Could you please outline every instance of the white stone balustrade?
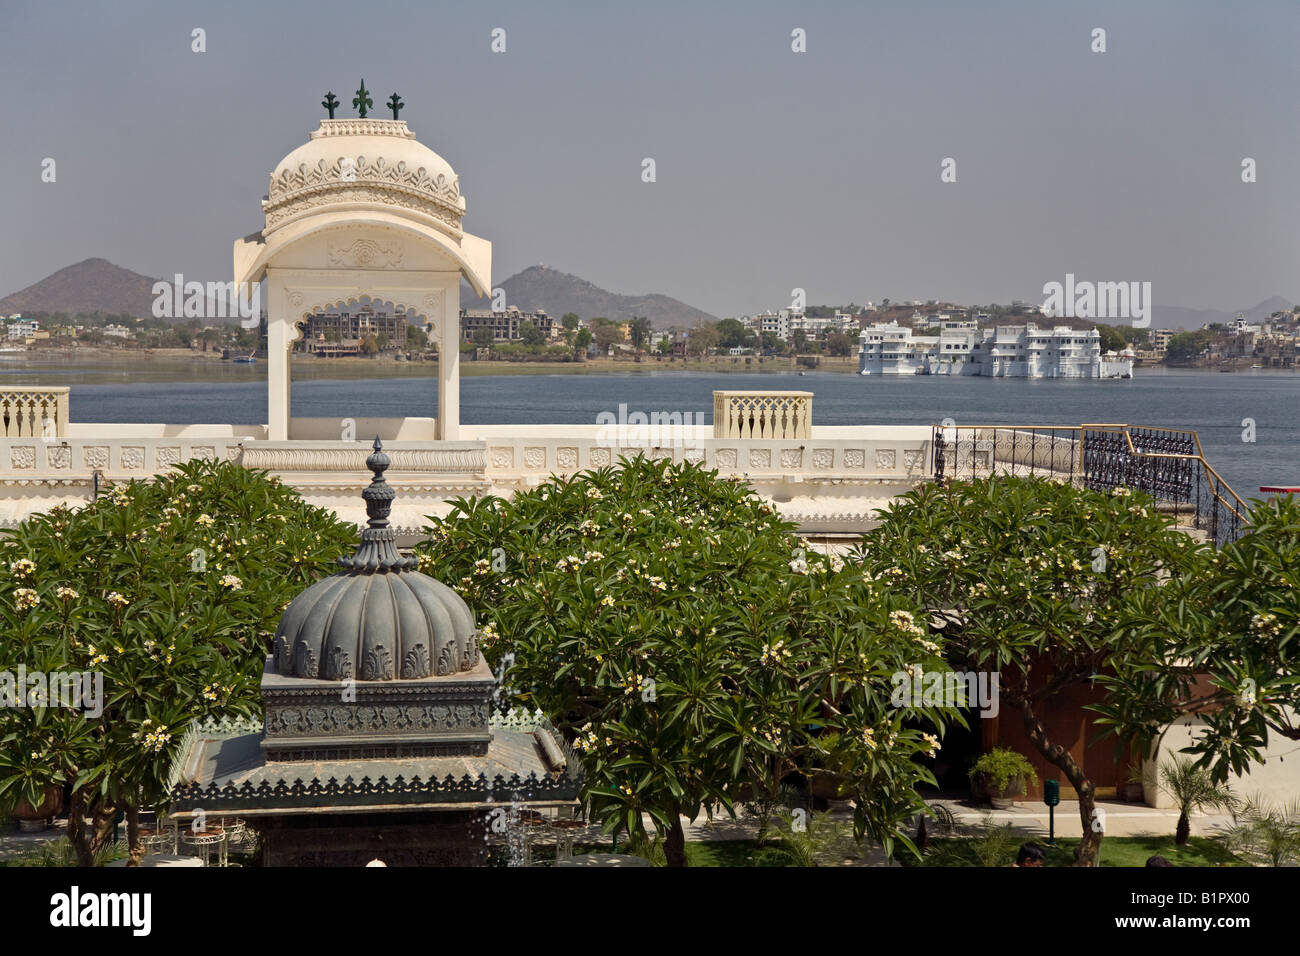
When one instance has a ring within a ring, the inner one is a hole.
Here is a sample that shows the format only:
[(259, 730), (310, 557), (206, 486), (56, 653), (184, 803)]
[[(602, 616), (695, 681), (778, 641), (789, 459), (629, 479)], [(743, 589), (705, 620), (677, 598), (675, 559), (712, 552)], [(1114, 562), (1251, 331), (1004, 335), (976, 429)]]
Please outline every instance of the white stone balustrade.
[(66, 432), (68, 421), (69, 387), (9, 386), (0, 389), (0, 437), (7, 438), (30, 437), (46, 438), (63, 437)]
[[(447, 513), (450, 498), (491, 493), (506, 496), (559, 475), (617, 465), (620, 458), (638, 455), (699, 463), (726, 476), (742, 478), (803, 530), (848, 533), (871, 526), (876, 509), (930, 476), (931, 430), (928, 426), (824, 426), (808, 429), (808, 437), (781, 439), (716, 438), (710, 425), (627, 426), (517, 425), (462, 426), (462, 441), (386, 439), (385, 450), (392, 462), (387, 481), (399, 491), (392, 522), (409, 544), (430, 515)], [(59, 503), (76, 504), (89, 500), (96, 470), (105, 481), (145, 478), (193, 458), (215, 458), (267, 470), (299, 490), (306, 500), (359, 523), (365, 520), (359, 492), (368, 481), (364, 463), (376, 425), (382, 435), (428, 434), (430, 419), (382, 420), (358, 420), (354, 442), (325, 438), (268, 442), (266, 426), (110, 424), (72, 424), (65, 439), (0, 438), (0, 506), (0, 523), (10, 524)], [(340, 419), (302, 420), (304, 431), (328, 435), (340, 426)]]
[(806, 439), (811, 437), (812, 403), (813, 393), (805, 391), (722, 391), (714, 390), (713, 436), (722, 439), (762, 439), (769, 440)]

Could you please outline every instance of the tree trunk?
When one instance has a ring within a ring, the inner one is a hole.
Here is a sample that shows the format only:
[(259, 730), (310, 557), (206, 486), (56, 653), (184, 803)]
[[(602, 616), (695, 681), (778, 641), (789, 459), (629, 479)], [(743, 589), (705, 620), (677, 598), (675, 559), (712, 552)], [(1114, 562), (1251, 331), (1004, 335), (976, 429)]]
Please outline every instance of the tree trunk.
[(1018, 695), (1010, 702), (1021, 710), (1024, 729), (1028, 738), (1045, 758), (1063, 772), (1078, 794), (1079, 810), (1083, 836), (1075, 851), (1074, 866), (1095, 866), (1099, 852), (1104, 829), (1104, 825), (1096, 814), (1095, 786), (1065, 748), (1048, 739), (1044, 727), (1035, 715), (1032, 702), (1027, 695)]
[(92, 862), (108, 846), (112, 843), (115, 820), (119, 808), (114, 803), (107, 802), (94, 808), (92, 820), (93, 828), (90, 844), (92, 855)]
[(666, 860), (668, 867), (687, 867), (684, 832), (681, 823), (680, 815), (674, 808), (672, 824), (666, 835), (664, 846)]
[(1188, 843), (1190, 835), (1190, 823), (1188, 815), (1186, 811), (1181, 811), (1176, 827), (1176, 845), (1182, 846)]
[(94, 864), (94, 853), (91, 847), (90, 835), (87, 831), (85, 820), (87, 810), (83, 794), (79, 791), (74, 791), (69, 806), (67, 829), (67, 835), (78, 861), (78, 865), (91, 868)]
[(139, 808), (137, 804), (131, 804), (125, 809), (127, 827), (129, 854), (127, 867), (138, 867), (144, 855), (144, 846), (140, 839)]

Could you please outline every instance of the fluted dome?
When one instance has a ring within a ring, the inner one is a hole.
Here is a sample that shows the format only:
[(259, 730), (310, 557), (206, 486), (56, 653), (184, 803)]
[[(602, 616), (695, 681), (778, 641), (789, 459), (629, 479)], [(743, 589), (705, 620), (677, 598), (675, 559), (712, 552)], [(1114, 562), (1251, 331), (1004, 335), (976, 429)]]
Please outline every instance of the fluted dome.
[(375, 681), (416, 679), (449, 675), (473, 669), (479, 660), (476, 630), (472, 613), (464, 600), (452, 589), (417, 570), (418, 560), (400, 556), (388, 518), (394, 494), (382, 476), (390, 461), (377, 437), (366, 463), (375, 476), (363, 493), (370, 519), (354, 556), (339, 559), (344, 570), (309, 587), (291, 602), (280, 621), (271, 647), (278, 674), (310, 679)]
[(455, 172), (447, 161), (417, 140), (404, 120), (358, 118), (322, 120), (320, 128), (311, 134), (309, 142), (293, 150), (276, 166), (263, 207), (266, 218), (265, 234), (329, 206), (355, 207), (378, 206), (436, 223), (441, 228), (458, 236), (466, 207)]

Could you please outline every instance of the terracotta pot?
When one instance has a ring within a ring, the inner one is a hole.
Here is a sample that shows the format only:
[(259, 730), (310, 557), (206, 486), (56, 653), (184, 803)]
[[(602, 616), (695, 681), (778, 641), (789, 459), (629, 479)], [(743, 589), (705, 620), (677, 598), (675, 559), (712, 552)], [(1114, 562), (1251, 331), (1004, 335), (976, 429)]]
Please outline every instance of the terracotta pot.
[(987, 783), (987, 795), (994, 809), (1013, 809), (1015, 797), (1023, 795), (1024, 789), (1024, 778), (1015, 778), (1007, 783), (1005, 787), (999, 790), (991, 781)]
[(822, 773), (813, 775), (810, 779), (809, 784), (810, 793), (813, 797), (830, 800), (839, 798), (840, 781), (833, 775)]
[(1125, 784), (1121, 790), (1122, 797), (1126, 802), (1139, 803), (1145, 802), (1144, 787), (1141, 782), (1130, 782)]
[(46, 788), (41, 804), (34, 806), (25, 799), (17, 801), (9, 814), (20, 823), (20, 828), (26, 832), (44, 829), (45, 823), (62, 809), (63, 789), (57, 786), (51, 786)]

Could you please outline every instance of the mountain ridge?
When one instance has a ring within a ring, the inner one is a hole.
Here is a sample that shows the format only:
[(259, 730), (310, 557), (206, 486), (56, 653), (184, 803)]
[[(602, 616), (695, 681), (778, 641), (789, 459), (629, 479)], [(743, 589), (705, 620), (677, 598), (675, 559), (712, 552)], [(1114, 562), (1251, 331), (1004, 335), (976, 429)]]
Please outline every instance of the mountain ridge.
[[(523, 312), (543, 308), (554, 320), (569, 312), (574, 312), (584, 320), (599, 316), (620, 320), (641, 316), (649, 318), (653, 327), (660, 328), (675, 325), (692, 325), (700, 321), (716, 321), (717, 317), (664, 294), (626, 295), (610, 292), (585, 279), (546, 266), (536, 265), (524, 269), (499, 283), (498, 287), (505, 291), (505, 306), (518, 306)], [(475, 297), (470, 294), (462, 296), (462, 307), (468, 309), (489, 309), (492, 305), (492, 297)]]

